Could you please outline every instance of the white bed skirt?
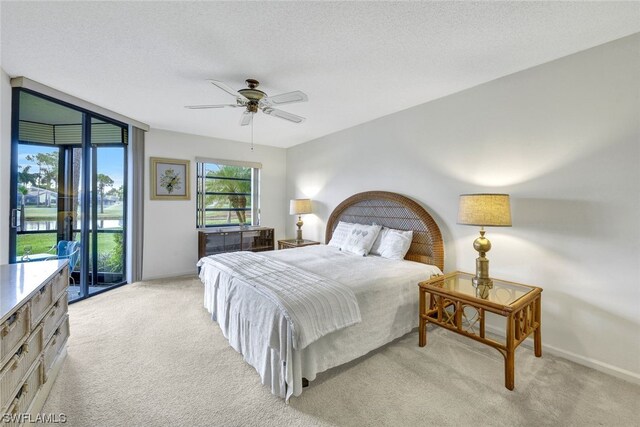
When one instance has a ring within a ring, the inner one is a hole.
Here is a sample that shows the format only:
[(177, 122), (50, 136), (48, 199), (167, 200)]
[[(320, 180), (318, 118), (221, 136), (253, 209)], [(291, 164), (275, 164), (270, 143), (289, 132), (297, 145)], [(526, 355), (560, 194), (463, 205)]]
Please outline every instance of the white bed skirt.
[[(418, 325), (418, 282), (441, 272), (437, 267), (406, 261), (396, 261), (371, 257), (360, 257), (346, 254), (327, 246), (311, 246), (302, 248), (270, 252), (264, 254), (342, 283), (353, 289), (359, 304), (362, 322), (327, 335), (312, 343), (302, 350), (294, 350), (287, 322), (273, 303), (256, 295), (251, 286), (230, 286), (231, 279), (227, 274), (204, 264), (200, 276), (204, 286), (204, 306), (212, 315), (233, 348), (243, 355), (244, 360), (255, 368), (264, 384), (276, 395), (287, 399), (302, 394), (302, 379), (314, 380), (319, 373), (354, 360), (408, 333)], [(264, 329), (252, 328), (252, 324), (272, 322), (271, 330), (265, 334)]]
[[(204, 281), (204, 306), (212, 315), (212, 319), (217, 322), (223, 334), (233, 348), (242, 355), (245, 361), (255, 368), (260, 376), (262, 383), (270, 388), (272, 394), (288, 399), (291, 394), (287, 395), (287, 383), (293, 384), (296, 380), (292, 372), (288, 373), (284, 367), (292, 364), (281, 359), (280, 355), (290, 354), (286, 347), (292, 348), (289, 329), (284, 318), (279, 323), (279, 332), (281, 337), (288, 337), (282, 343), (278, 342), (277, 351), (265, 338), (260, 330), (251, 328), (251, 320), (244, 317), (239, 308), (231, 307), (225, 295), (226, 286), (219, 286), (221, 282), (227, 282), (231, 279), (224, 273), (210, 271)], [(298, 377), (300, 388), (302, 388), (302, 377)]]

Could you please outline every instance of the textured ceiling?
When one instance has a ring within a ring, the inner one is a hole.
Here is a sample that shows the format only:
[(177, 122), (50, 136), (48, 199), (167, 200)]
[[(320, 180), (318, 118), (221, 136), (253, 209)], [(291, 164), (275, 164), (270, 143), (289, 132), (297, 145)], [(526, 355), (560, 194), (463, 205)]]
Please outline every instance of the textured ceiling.
[(261, 114), (255, 120), (255, 143), (288, 147), (438, 98), (542, 63), (640, 31), (640, 3), (634, 2), (436, 2), (42, 2), (1, 2), (1, 66), (9, 75), (26, 77), (162, 129), (248, 142), (251, 129), (238, 126), (241, 110), (185, 110), (184, 105), (234, 102), (233, 98), (205, 81), (210, 78), (222, 80), (239, 90), (247, 77), (261, 81), (261, 89), (271, 95), (300, 89), (308, 94), (310, 102), (280, 107), (308, 119), (302, 124), (295, 124)]

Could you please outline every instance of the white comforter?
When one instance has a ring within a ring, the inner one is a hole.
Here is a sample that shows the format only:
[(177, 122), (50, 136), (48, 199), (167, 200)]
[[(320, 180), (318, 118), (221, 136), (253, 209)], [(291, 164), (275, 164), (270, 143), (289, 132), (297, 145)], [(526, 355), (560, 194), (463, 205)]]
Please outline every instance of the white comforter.
[[(223, 333), (230, 343), (259, 373), (263, 384), (269, 385), (273, 394), (287, 398), (302, 394), (302, 378), (315, 379), (317, 373), (353, 360), (407, 333), (417, 326), (418, 312), (418, 298), (417, 283), (441, 272), (437, 267), (408, 261), (399, 261), (370, 256), (362, 257), (343, 252), (331, 247), (322, 245), (262, 253), (270, 258), (281, 261), (346, 285), (352, 290), (358, 301), (362, 322), (330, 334), (312, 343), (302, 350), (294, 350), (288, 321), (277, 305), (261, 296), (250, 286), (231, 286), (231, 276), (203, 262), (200, 276), (205, 286), (205, 298), (204, 305), (218, 323)], [(273, 331), (265, 337), (264, 330)]]
[[(288, 320), (293, 349), (300, 350), (328, 334), (360, 322), (361, 320), (357, 299), (350, 288), (335, 281), (261, 254), (246, 251), (225, 253), (201, 259), (197, 266), (207, 270), (211, 268), (235, 279), (227, 284), (233, 286), (252, 287), (255, 292), (268, 300), (279, 308), (281, 314)], [(273, 334), (273, 325), (264, 323), (253, 311), (243, 315), (251, 320), (254, 328), (260, 327), (264, 336)]]

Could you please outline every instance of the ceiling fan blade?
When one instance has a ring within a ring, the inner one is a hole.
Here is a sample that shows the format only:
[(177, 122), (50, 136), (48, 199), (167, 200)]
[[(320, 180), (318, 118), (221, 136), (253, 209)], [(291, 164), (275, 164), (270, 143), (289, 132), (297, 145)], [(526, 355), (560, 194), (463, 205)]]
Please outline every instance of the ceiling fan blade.
[(225, 83), (220, 81), (214, 80), (209, 80), (209, 82), (226, 92), (233, 96), (240, 102), (244, 103), (249, 101), (245, 96), (232, 89), (232, 88)]
[(308, 96), (304, 93), (300, 91), (292, 91), (294, 92), (285, 93), (277, 95), (272, 96), (268, 96), (261, 99), (259, 104), (262, 106), (267, 106), (280, 105), (300, 102), (304, 102), (308, 101)]
[(300, 116), (277, 109), (266, 107), (261, 110), (266, 114), (273, 116), (290, 121), (295, 123), (299, 123), (304, 122), (305, 118)]
[(221, 108), (230, 107), (237, 108), (235, 107), (240, 107), (243, 105), (233, 104), (219, 104), (217, 105), (199, 105), (185, 106), (185, 108), (190, 109), (206, 109)]
[(253, 116), (253, 115), (254, 114), (249, 111), (245, 111), (242, 115), (240, 121), (240, 126), (246, 126), (250, 124), (251, 124)]

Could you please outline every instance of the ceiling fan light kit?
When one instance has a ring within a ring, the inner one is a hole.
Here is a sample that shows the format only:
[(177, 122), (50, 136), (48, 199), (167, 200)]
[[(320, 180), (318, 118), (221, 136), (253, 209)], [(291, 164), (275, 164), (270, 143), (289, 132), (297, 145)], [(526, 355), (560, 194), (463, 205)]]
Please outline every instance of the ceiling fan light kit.
[(247, 79), (246, 83), (248, 87), (237, 91), (249, 101), (246, 104), (247, 110), (255, 114), (258, 110), (258, 105), (261, 100), (267, 96), (265, 92), (264, 92), (255, 88), (260, 84), (257, 80), (253, 79)]

